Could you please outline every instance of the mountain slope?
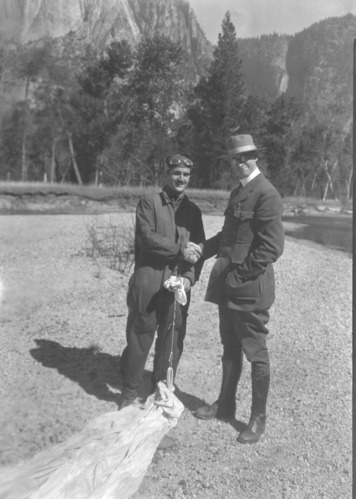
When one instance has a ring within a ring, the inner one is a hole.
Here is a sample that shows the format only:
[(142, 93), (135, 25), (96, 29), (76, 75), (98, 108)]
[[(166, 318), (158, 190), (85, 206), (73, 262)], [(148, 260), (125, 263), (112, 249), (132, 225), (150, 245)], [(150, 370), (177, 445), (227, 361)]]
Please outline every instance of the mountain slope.
[(24, 43), (38, 39), (44, 36), (61, 37), (74, 32), (79, 38), (100, 48), (113, 40), (127, 39), (134, 46), (142, 36), (149, 36), (157, 32), (181, 43), (187, 51), (187, 65), (190, 69), (190, 76), (193, 80), (204, 71), (212, 55), (212, 47), (198, 23), (194, 13), (187, 2), (183, 0), (3, 0), (0, 4), (0, 36), (3, 41), (8, 41)]
[(238, 41), (246, 85), (248, 92), (253, 95), (271, 100), (275, 99), (279, 94), (286, 91), (288, 86), (288, 75), (286, 67), (286, 58), (290, 37), (286, 35), (272, 34), (274, 35), (265, 35), (258, 38), (239, 39)]
[[(188, 2), (184, 0), (1, 0), (0, 5), (0, 42), (5, 43), (9, 41), (25, 43), (47, 35), (59, 39), (69, 34), (77, 39), (101, 48), (112, 41), (125, 38), (134, 46), (141, 37), (161, 33), (180, 43), (186, 48), (185, 79), (195, 82), (206, 70), (212, 58), (213, 47), (206, 38)], [(249, 39), (238, 39), (244, 74), (248, 93), (271, 101), (284, 92), (309, 106), (327, 107), (337, 103), (344, 108), (343, 122), (351, 124), (352, 95), (353, 41), (356, 37), (356, 16), (349, 14), (342, 17), (329, 18), (314, 24), (293, 36), (273, 34)]]
[(289, 76), (288, 93), (312, 106), (318, 106), (328, 101), (337, 103), (350, 110), (352, 99), (353, 42), (356, 37), (356, 16), (349, 14), (342, 17), (329, 18), (313, 25), (294, 36), (290, 41), (286, 57), (286, 68)]
[(351, 106), (352, 84), (353, 50), (353, 41), (356, 37), (356, 16), (349, 14), (344, 16), (326, 19), (314, 24), (293, 36), (275, 34), (262, 36), (258, 38), (242, 39), (238, 40), (246, 83), (247, 91), (254, 95), (272, 100), (284, 92), (302, 102), (321, 105), (325, 100), (335, 100), (347, 107)]

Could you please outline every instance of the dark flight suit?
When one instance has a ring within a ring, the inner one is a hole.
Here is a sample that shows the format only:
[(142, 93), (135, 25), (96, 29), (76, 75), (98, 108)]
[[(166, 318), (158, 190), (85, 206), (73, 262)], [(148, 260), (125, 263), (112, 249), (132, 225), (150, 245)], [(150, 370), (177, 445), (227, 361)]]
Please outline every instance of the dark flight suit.
[(166, 379), (172, 343), (172, 330), (173, 314), (175, 309), (175, 326), (173, 342), (173, 368), (175, 376), (178, 363), (183, 350), (183, 342), (186, 332), (187, 315), (191, 292), (187, 293), (188, 302), (184, 307), (178, 303), (174, 306), (174, 294), (163, 287), (164, 282), (173, 274), (188, 278), (193, 286), (198, 279), (201, 271), (203, 260), (194, 265), (183, 261), (181, 252), (187, 242), (203, 243), (205, 239), (201, 211), (185, 194), (176, 201), (168, 195), (170, 189), (164, 188), (162, 192), (149, 198), (140, 200), (136, 212), (135, 251), (135, 270), (130, 280), (127, 301), (129, 311), (126, 331), (127, 345), (123, 352), (121, 362), (121, 370), (123, 378), (123, 396), (129, 399), (136, 397), (143, 378), (144, 366), (157, 329), (157, 337), (155, 345), (154, 364), (152, 379), (153, 384)]

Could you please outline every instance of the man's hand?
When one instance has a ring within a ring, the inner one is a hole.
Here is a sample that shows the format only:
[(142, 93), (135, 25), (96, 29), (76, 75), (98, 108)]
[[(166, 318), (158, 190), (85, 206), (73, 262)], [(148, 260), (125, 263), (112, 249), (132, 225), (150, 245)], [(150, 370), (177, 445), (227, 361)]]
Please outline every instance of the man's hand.
[(182, 252), (183, 258), (186, 261), (190, 263), (195, 263), (199, 260), (202, 255), (202, 250), (200, 246), (192, 242), (188, 242)]
[(183, 277), (183, 283), (184, 289), (186, 293), (190, 291), (191, 287), (191, 283), (190, 279), (189, 279), (185, 277)]

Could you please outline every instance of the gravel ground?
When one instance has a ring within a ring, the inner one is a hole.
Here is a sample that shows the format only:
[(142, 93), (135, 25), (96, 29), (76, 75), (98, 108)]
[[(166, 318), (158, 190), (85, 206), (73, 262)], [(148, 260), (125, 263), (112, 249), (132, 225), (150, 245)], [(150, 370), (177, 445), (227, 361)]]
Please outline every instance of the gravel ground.
[[(352, 439), (351, 396), (352, 386), (351, 279), (352, 261), (350, 255), (305, 241), (287, 238), (285, 253), (276, 265), (277, 299), (271, 313), (269, 341), (272, 375), (266, 434), (258, 444), (246, 447), (236, 442), (237, 432), (248, 422), (251, 399), (250, 367), (246, 361), (238, 390), (236, 422), (198, 421), (191, 413), (205, 401), (213, 403), (220, 389), (221, 355), (216, 307), (202, 301), (213, 259), (205, 264), (200, 282), (194, 287), (185, 348), (177, 378), (177, 394), (187, 408), (170, 434), (178, 444), (170, 449), (158, 449), (142, 483), (134, 499), (196, 498), (203, 499), (257, 499), (351, 498)], [(1, 249), (0, 292), (2, 287), (0, 354), (0, 464), (5, 465), (28, 459), (40, 450), (65, 439), (82, 428), (91, 418), (116, 408), (121, 386), (118, 374), (118, 357), (125, 343), (126, 304), (125, 295), (128, 278), (85, 256), (83, 250), (86, 237), (85, 217), (78, 215), (0, 216)], [(212, 235), (222, 227), (222, 217), (204, 216), (207, 235)], [(122, 224), (130, 214), (110, 215)], [(150, 356), (145, 374), (148, 380), (152, 361)]]

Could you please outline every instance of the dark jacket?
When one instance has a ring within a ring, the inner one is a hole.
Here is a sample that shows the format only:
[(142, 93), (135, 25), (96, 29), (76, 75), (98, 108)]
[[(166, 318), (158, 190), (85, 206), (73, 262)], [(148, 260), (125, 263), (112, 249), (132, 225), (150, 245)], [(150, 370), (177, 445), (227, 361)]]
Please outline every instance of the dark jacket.
[(274, 273), (272, 264), (282, 255), (284, 246), (284, 234), (282, 222), (283, 206), (279, 193), (265, 177), (260, 173), (243, 188), (239, 186), (233, 190), (225, 213), (225, 219), (222, 231), (207, 241), (204, 247), (204, 257), (208, 258), (214, 255), (218, 257), (211, 274), (205, 300), (214, 303), (228, 302), (228, 307), (240, 310), (265, 310), (271, 306), (275, 298), (275, 288)]
[(186, 195), (177, 203), (171, 200), (163, 189), (161, 193), (139, 200), (136, 211), (135, 246), (135, 266), (132, 282), (140, 313), (149, 313), (154, 305), (154, 297), (162, 287), (165, 280), (169, 278), (173, 273), (188, 278), (193, 286), (199, 278), (202, 266), (203, 260), (194, 265), (184, 261), (182, 257), (182, 250), (187, 242), (191, 241), (199, 244), (205, 242), (205, 237), (201, 212), (197, 205), (190, 201)]

